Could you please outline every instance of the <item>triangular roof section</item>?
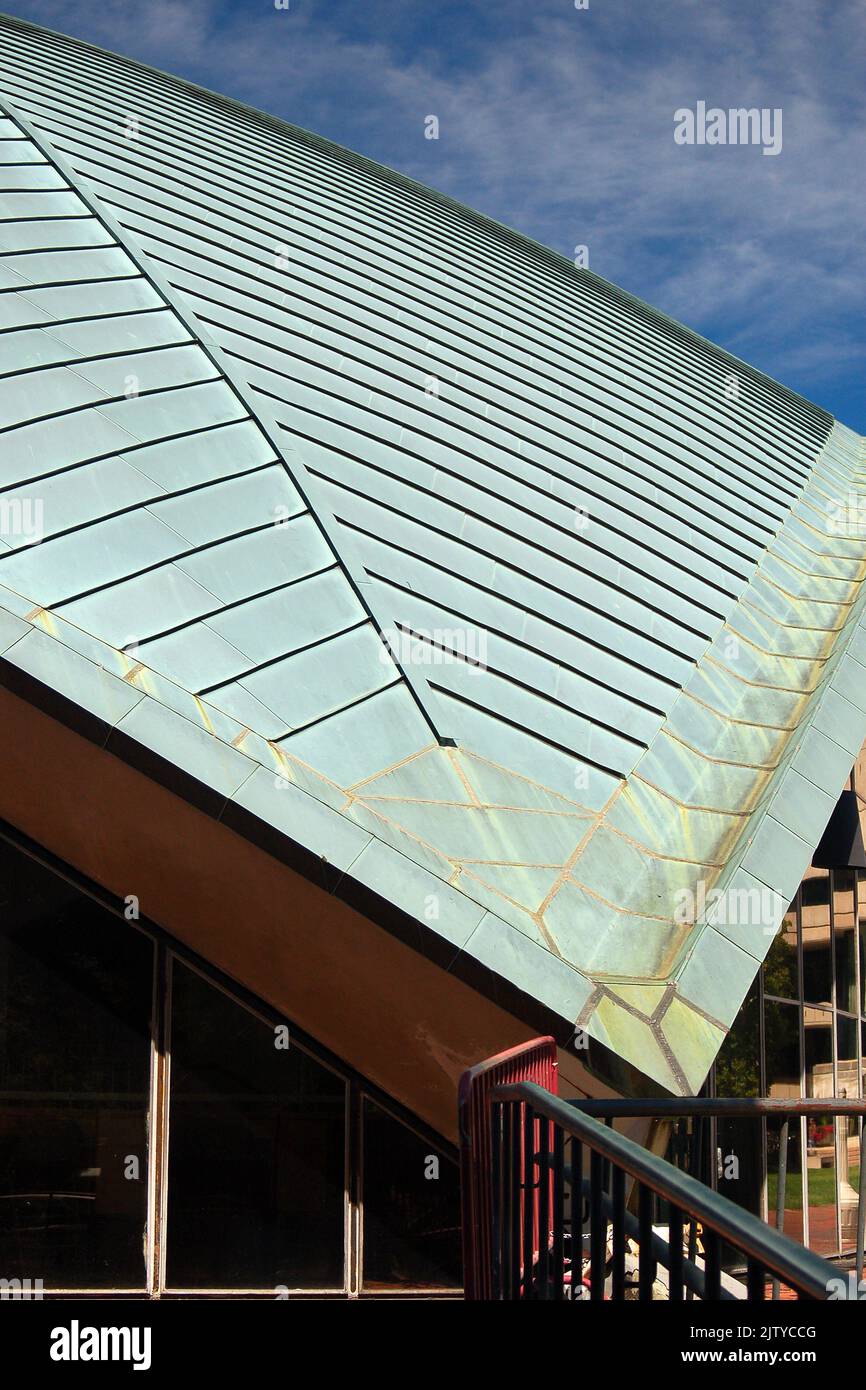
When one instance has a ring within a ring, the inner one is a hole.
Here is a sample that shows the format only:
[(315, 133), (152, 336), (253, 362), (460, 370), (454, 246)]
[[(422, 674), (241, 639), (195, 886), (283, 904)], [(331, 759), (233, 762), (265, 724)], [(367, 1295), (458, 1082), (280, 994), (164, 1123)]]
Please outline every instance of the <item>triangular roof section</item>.
[(866, 736), (862, 440), (816, 407), (585, 271), (408, 180), (272, 118), (79, 42), (4, 18), (0, 196), (0, 508), (20, 523), (38, 490), (44, 539), (7, 525), (0, 562), (2, 679), (150, 771), (173, 766), (187, 795), (241, 832), (299, 845), (417, 923), (416, 944), (450, 970), (478, 963), (478, 978), (507, 983), (674, 1093), (698, 1088), (768, 948)]

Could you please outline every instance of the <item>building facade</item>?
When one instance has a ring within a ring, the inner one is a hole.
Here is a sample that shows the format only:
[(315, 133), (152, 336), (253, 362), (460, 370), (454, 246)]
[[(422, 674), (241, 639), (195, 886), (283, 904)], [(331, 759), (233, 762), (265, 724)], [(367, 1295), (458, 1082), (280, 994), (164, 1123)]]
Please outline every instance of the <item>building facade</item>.
[[(864, 762), (862, 751), (850, 775), (850, 795), (855, 804), (856, 825), (846, 816), (848, 830), (808, 870), (712, 1070), (707, 1092), (721, 1096), (766, 1096), (779, 1099), (864, 1098), (864, 1045), (866, 1041), (866, 896), (860, 823), (863, 814)], [(855, 1247), (860, 1155), (860, 1128), (857, 1119), (822, 1116), (798, 1119), (790, 1125), (786, 1163), (788, 1173), (783, 1221), (784, 1232), (828, 1257), (849, 1253)], [(720, 1155), (717, 1185), (720, 1190), (771, 1222), (777, 1223), (778, 1167), (781, 1121), (766, 1120), (760, 1125), (738, 1121), (719, 1122), (716, 1139)], [(739, 1160), (734, 1179), (724, 1179), (724, 1159), (729, 1153)]]
[[(423, 186), (280, 120), (69, 37), (0, 17), (0, 777), (3, 1038), (0, 1277), (42, 1279), (46, 1287), (161, 1295), (452, 1294), (459, 1285), (455, 1091), (463, 1068), (542, 1032), (555, 1036), (564, 1095), (695, 1095), (705, 1083), (736, 1093), (829, 1095), (862, 1085), (861, 852), (850, 833), (852, 768), (866, 739), (866, 491), (862, 440), (825, 411), (585, 269)], [(818, 1124), (792, 1137), (789, 1226), (829, 1251), (847, 1241), (852, 1137)], [(772, 1136), (720, 1135), (743, 1159), (734, 1196), (770, 1210)]]

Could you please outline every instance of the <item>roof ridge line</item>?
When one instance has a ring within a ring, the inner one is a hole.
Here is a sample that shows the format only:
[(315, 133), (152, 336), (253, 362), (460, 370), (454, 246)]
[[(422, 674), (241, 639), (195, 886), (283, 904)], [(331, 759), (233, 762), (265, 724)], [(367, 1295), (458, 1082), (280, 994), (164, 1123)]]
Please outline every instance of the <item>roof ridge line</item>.
[(804, 407), (815, 423), (834, 420), (830, 412), (692, 328), (587, 268), (578, 268), (568, 257), (525, 233), (483, 213), (443, 192), (358, 152), (243, 101), (215, 91), (191, 80), (55, 29), (0, 11), (0, 25), (44, 34), (150, 74), (205, 99), (212, 104), (239, 112), (273, 129), (289, 133), (313, 148), (324, 149), (343, 160), (429, 199), (529, 253), (553, 270), (563, 272), (576, 284), (588, 282), (616, 302), (638, 311), (647, 320), (693, 346), (700, 346), (723, 364), (733, 364), (750, 378), (767, 384), (789, 401)]

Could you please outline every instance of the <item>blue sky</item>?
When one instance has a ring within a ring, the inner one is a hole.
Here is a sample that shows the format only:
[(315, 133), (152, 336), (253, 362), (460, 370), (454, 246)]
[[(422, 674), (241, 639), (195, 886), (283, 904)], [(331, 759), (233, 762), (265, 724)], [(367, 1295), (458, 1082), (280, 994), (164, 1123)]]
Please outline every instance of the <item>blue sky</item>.
[[(866, 50), (866, 9), (861, 0), (595, 0), (583, 11), (570, 0), (293, 0), (286, 12), (262, 0), (19, 0), (11, 12), (173, 71), (314, 130), (440, 189), (568, 255), (587, 244), (591, 268), (675, 316), (866, 432), (863, 249), (866, 153), (862, 56)], [(704, 100), (709, 106), (782, 108), (783, 152), (768, 158), (755, 146), (680, 146), (673, 141), (674, 111)], [(424, 119), (434, 113), (440, 121), (440, 139), (424, 139)]]

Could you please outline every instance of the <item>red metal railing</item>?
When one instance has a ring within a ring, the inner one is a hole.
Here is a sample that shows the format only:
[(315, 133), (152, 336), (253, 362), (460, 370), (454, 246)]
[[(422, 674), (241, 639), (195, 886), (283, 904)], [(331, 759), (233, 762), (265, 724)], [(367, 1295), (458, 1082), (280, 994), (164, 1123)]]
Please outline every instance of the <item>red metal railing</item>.
[[(495, 1087), (531, 1081), (557, 1096), (557, 1049), (554, 1037), (543, 1037), (507, 1050), (467, 1070), (461, 1078), (459, 1089), (459, 1114), (464, 1283), (465, 1299), (484, 1300), (494, 1297), (492, 1285), (493, 1159), (489, 1094)], [(536, 1189), (532, 1206), (532, 1236), (525, 1232), (522, 1255), (523, 1268), (529, 1269), (540, 1238), (539, 1210), (540, 1192)], [(519, 1154), (524, 1155), (526, 1145), (521, 1141)]]

